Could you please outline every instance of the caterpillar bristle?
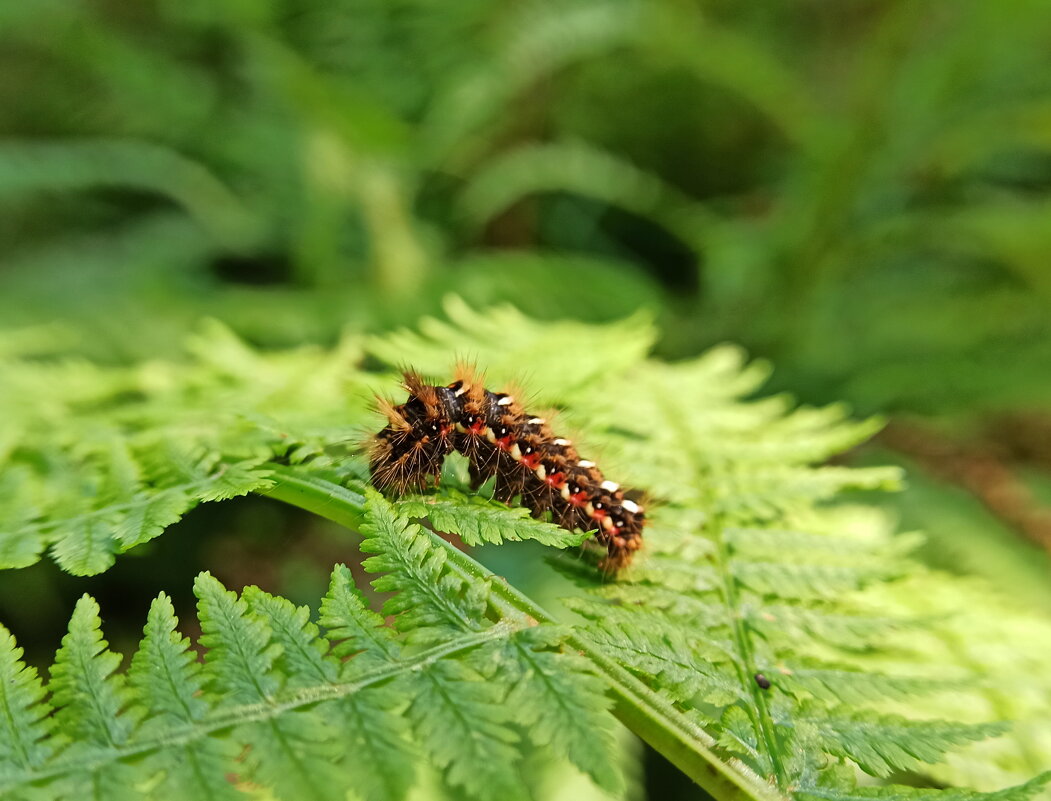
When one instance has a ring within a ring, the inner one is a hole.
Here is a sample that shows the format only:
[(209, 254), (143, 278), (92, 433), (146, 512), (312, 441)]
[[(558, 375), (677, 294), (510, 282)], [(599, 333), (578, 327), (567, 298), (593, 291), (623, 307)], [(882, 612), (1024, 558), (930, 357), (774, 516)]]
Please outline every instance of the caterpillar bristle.
[(377, 406), (387, 416), (388, 425), (375, 435), (368, 449), (373, 482), (380, 490), (399, 492), (422, 490), (431, 479), (437, 483), (445, 457), (455, 449), (467, 457), (474, 487), (495, 477), (494, 494), (497, 499), (510, 504), (517, 498), (538, 518), (549, 512), (554, 522), (570, 530), (594, 531), (597, 541), (606, 546), (607, 554), (599, 566), (608, 573), (623, 569), (642, 545), (643, 508), (615, 483), (607, 480), (593, 462), (581, 458), (570, 439), (556, 436), (550, 421), (554, 414), (531, 415), (522, 406), (523, 389), (517, 388), (495, 393), (485, 389), (473, 366), (459, 363), (452, 383), (444, 387), (427, 384), (419, 373), (407, 369), (402, 375), (410, 397), (399, 406), (381, 399)]
[(405, 370), (403, 373), (403, 385), (410, 395), (416, 397), (426, 406), (434, 405), (436, 401), (435, 387), (426, 383), (422, 376), (418, 372), (411, 370)]
[(404, 429), (412, 428), (410, 423), (402, 416), (394, 402), (388, 398), (377, 396), (375, 399), (375, 404), (376, 410), (387, 418), (391, 426), (395, 428)]
[(454, 383), (459, 382), (464, 386), (468, 388), (475, 388), (484, 391), (485, 377), (484, 373), (480, 373), (474, 363), (463, 360), (459, 360), (454, 364), (453, 373)]

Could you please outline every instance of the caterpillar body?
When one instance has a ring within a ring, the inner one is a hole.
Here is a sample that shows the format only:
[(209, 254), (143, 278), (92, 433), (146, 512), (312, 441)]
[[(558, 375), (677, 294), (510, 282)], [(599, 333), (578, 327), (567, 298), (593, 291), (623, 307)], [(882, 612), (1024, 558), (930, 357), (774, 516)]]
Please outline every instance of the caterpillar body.
[(455, 381), (447, 386), (428, 385), (417, 372), (406, 371), (403, 380), (410, 397), (399, 406), (380, 398), (379, 403), (389, 422), (370, 442), (370, 466), (373, 484), (382, 490), (406, 491), (423, 489), (431, 476), (436, 483), (445, 457), (455, 450), (467, 457), (475, 488), (495, 476), (495, 498), (510, 505), (517, 497), (537, 518), (550, 511), (553, 522), (569, 530), (596, 531), (596, 540), (608, 549), (602, 564), (603, 569), (616, 570), (626, 566), (642, 544), (642, 531), (645, 521), (643, 508), (625, 495), (617, 483), (607, 480), (593, 462), (581, 458), (570, 440), (555, 435), (545, 419), (528, 414), (510, 393), (489, 391), (466, 370), (460, 370)]

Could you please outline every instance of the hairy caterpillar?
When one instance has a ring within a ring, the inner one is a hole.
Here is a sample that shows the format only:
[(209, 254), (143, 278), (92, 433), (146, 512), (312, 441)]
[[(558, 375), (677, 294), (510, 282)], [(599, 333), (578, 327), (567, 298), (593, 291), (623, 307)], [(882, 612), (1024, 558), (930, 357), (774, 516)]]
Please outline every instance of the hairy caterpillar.
[(495, 498), (509, 504), (517, 497), (537, 518), (550, 510), (553, 522), (567, 529), (595, 530), (597, 540), (608, 549), (602, 567), (614, 571), (628, 564), (642, 543), (643, 507), (627, 498), (616, 483), (606, 480), (593, 462), (581, 458), (570, 440), (554, 435), (545, 419), (527, 414), (511, 394), (490, 392), (466, 370), (459, 370), (455, 381), (447, 386), (427, 385), (417, 372), (404, 372), (404, 385), (410, 397), (400, 406), (380, 398), (379, 403), (389, 422), (370, 442), (370, 466), (373, 482), (378, 488), (399, 491), (422, 490), (431, 476), (436, 481), (445, 457), (455, 450), (467, 457), (474, 487), (495, 476)]

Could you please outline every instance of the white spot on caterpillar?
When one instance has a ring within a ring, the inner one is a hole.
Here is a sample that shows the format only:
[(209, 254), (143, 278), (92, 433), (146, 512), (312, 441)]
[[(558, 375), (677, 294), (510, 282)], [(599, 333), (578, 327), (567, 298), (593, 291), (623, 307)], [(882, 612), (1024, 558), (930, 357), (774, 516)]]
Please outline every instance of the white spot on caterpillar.
[(533, 417), (528, 420), (529, 425), (542, 425), (547, 421), (543, 418), (539, 417)]
[(489, 442), (493, 443), (497, 440), (494, 430), (491, 428), (487, 428), (485, 436)]
[(456, 430), (461, 433), (466, 433), (466, 428), (459, 422), (455, 424), (455, 426)]
[(601, 520), (601, 527), (608, 531), (613, 527), (613, 522), (611, 518), (607, 517), (603, 517)]
[(501, 398), (497, 401), (497, 405), (502, 406), (506, 406), (511, 405), (514, 401), (513, 397), (508, 395)]
[(454, 392), (454, 397), (459, 397), (466, 393), (468, 389), (464, 386), (462, 386)]
[(553, 440), (553, 444), (560, 446), (568, 446), (572, 444), (571, 440), (563, 438), (557, 438)]
[(608, 480), (606, 480), (601, 483), (601, 488), (611, 493), (616, 492), (619, 488), (619, 484)]
[(628, 499), (624, 499), (621, 503), (622, 507), (627, 511), (633, 514), (639, 513), (642, 509), (637, 504), (632, 501)]
[(517, 461), (521, 461), (522, 456), (522, 452), (517, 442), (510, 448), (509, 452), (513, 459)]
[(545, 480), (547, 474), (545, 466), (541, 462), (538, 466), (535, 471), (536, 475), (542, 480)]
[(584, 507), (585, 511), (590, 518), (594, 516), (595, 509), (592, 503), (589, 501)]
[(565, 484), (561, 489), (560, 493), (563, 499), (567, 501), (570, 499), (571, 495), (570, 490), (568, 484)]
[(584, 468), (591, 468), (595, 467), (595, 463), (589, 460), (579, 460), (577, 465)]

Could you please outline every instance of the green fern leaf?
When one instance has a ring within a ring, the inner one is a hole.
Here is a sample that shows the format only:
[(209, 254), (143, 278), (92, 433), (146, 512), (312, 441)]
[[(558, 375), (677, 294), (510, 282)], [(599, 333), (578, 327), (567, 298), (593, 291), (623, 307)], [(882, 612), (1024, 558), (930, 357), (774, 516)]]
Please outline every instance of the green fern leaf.
[(0, 627), (0, 727), (0, 786), (5, 775), (19, 769), (32, 769), (42, 764), (50, 757), (52, 750), (46, 740), (53, 730), (50, 705), (44, 702), (45, 691), (35, 669), (22, 662), (22, 649), (18, 648), (13, 637), (6, 628)]
[(857, 590), (873, 582), (890, 577), (885, 566), (867, 563), (863, 566), (808, 564), (793, 564), (752, 561), (735, 561), (730, 565), (734, 578), (757, 594), (774, 598), (797, 599), (833, 599), (849, 592)]
[[(486, 681), (476, 669), (465, 663), (441, 662), (420, 676), (411, 689), (413, 700), (408, 713), (421, 742), (434, 763), (445, 771), (448, 782), (478, 796), (487, 793), (522, 798), (521, 783), (515, 772), (517, 734), (507, 725), (513, 719), (505, 703), (506, 689)], [(366, 523), (362, 531), (369, 537), (360, 545), (364, 552), (376, 554), (364, 562), (366, 570), (388, 574), (372, 582), (378, 591), (395, 591), (399, 593), (384, 604), (384, 613), (398, 615), (395, 625), (419, 639), (434, 640), (444, 630), (477, 631), (482, 628), (489, 590), (484, 582), (471, 587), (461, 578), (446, 571), (445, 552), (435, 548), (418, 525), (411, 524), (380, 494), (371, 489), (366, 492)]]
[(887, 776), (896, 771), (915, 770), (925, 763), (936, 763), (951, 749), (970, 742), (1002, 734), (1008, 727), (1003, 724), (988, 724), (972, 725), (939, 721), (912, 721), (897, 717), (877, 717), (861, 713), (848, 716), (824, 714), (819, 718), (796, 718), (797, 725), (812, 729), (813, 735), (822, 748), (830, 753), (852, 759), (865, 771), (875, 776)]
[(247, 587), (241, 596), (254, 616), (266, 621), (270, 629), (274, 643), (280, 648), (278, 663), (282, 673), (290, 678), (288, 686), (293, 688), (334, 681), (339, 673), (338, 664), (325, 658), (329, 647), (320, 637), (318, 627), (310, 622), (310, 610), (305, 606), (297, 607), (286, 599), (274, 596), (255, 587)]
[[(452, 373), (452, 354), (469, 353), (486, 371), (487, 379), (495, 385), (515, 379), (521, 364), (545, 364), (544, 384), (534, 388), (538, 403), (558, 402), (577, 389), (593, 385), (608, 371), (627, 369), (642, 357), (656, 338), (656, 331), (647, 316), (639, 315), (622, 322), (617, 327), (601, 328), (571, 321), (533, 321), (509, 305), (481, 313), (470, 308), (455, 295), (445, 298), (444, 308), (451, 322), (428, 318), (421, 325), (422, 333), (405, 330), (367, 340), (367, 351), (389, 364), (403, 363), (407, 357), (424, 374), (444, 377)], [(566, 349), (566, 342), (572, 342), (577, 353), (587, 353), (589, 358), (582, 360)]]
[(39, 533), (26, 524), (17, 524), (10, 530), (0, 532), (0, 569), (15, 569), (29, 566), (38, 562), (45, 547), (45, 543)]
[(344, 663), (358, 669), (365, 669), (372, 666), (371, 660), (388, 661), (397, 659), (400, 650), (393, 633), (385, 624), (382, 617), (369, 609), (361, 592), (356, 586), (348, 568), (344, 565), (337, 565), (333, 570), (328, 592), (322, 601), (320, 622), (326, 629), (326, 637), (334, 643), (333, 654), (340, 658), (354, 656), (356, 661)]
[[(692, 638), (684, 631), (670, 626), (655, 618), (650, 618), (647, 626), (611, 612), (601, 618), (595, 617), (588, 635), (626, 666), (639, 673), (655, 679), (659, 686), (678, 700), (685, 701), (699, 695), (714, 704), (725, 705), (741, 699), (743, 694), (732, 672), (727, 670), (731, 655), (719, 645)], [(584, 614), (597, 615), (594, 607), (573, 602), (573, 609)]]
[[(126, 686), (126, 676), (115, 673), (121, 661), (121, 656), (109, 650), (100, 630), (99, 606), (86, 594), (78, 600), (55, 661), (49, 686), (55, 711), (55, 726), (60, 738), (71, 741), (63, 755), (89, 759), (96, 753), (123, 746), (135, 728), (140, 711), (129, 707), (131, 698)], [(68, 792), (75, 797), (98, 799), (131, 799), (136, 797), (134, 772), (125, 764), (105, 761), (100, 767), (70, 777)]]
[[(253, 737), (253, 742), (260, 750), (256, 763), (261, 769), (261, 774), (277, 788), (283, 788), (289, 796), (339, 799), (340, 778), (333, 762), (341, 756), (346, 744), (336, 733), (341, 727), (338, 722), (322, 722), (320, 717), (307, 713), (271, 723), (265, 737)], [(324, 658), (329, 647), (320, 639), (317, 627), (309, 621), (309, 610), (305, 607), (296, 607), (285, 599), (276, 597), (250, 586), (242, 595), (249, 609), (269, 624), (275, 644), (281, 648), (277, 664), (290, 679), (288, 685), (291, 689), (335, 682), (339, 672), (337, 664)], [(301, 758), (291, 760), (292, 773), (287, 773), (289, 749), (302, 752)], [(275, 766), (279, 766), (283, 775), (276, 775)]]
[(817, 667), (796, 665), (786, 660), (782, 664), (769, 667), (770, 676), (777, 676), (778, 685), (802, 698), (819, 698), (827, 703), (862, 706), (868, 702), (877, 702), (893, 699), (909, 699), (925, 694), (958, 690), (967, 683), (963, 678), (954, 679), (946, 676), (928, 677), (889, 675), (869, 670), (845, 669), (828, 665)]
[(597, 785), (612, 793), (619, 793), (624, 787), (619, 767), (609, 758), (613, 750), (611, 717), (606, 713), (611, 704), (604, 682), (593, 672), (586, 660), (560, 647), (564, 635), (552, 627), (535, 627), (521, 632), (507, 642), (505, 648), (513, 651), (502, 662), (509, 670), (506, 679), (514, 684), (505, 704), (516, 713), (517, 721), (527, 728), (531, 740), (539, 747), (553, 749), (555, 753), (564, 754), (582, 771), (590, 775)]
[(421, 676), (412, 686), (413, 700), (408, 713), (422, 745), (433, 764), (445, 770), (449, 783), (465, 788), (472, 796), (517, 799), (526, 799), (521, 779), (516, 770), (518, 736), (510, 727), (514, 714), (506, 703), (506, 689), (489, 681), (470, 665), (460, 662), (441, 662)]
[[(422, 529), (397, 514), (394, 506), (376, 491), (369, 489), (366, 494), (367, 524), (361, 529), (367, 537), (361, 547), (364, 552), (375, 554), (364, 562), (365, 570), (386, 574), (372, 582), (377, 591), (399, 593), (384, 604), (384, 614), (397, 615), (396, 623), (401, 630), (409, 630), (447, 627), (457, 630), (477, 630), (481, 627), (487, 601), (488, 590), (484, 583), (471, 586), (461, 578), (444, 571), (446, 555), (443, 551), (432, 549)], [(433, 631), (423, 631), (420, 636), (439, 636)]]
[(367, 801), (400, 801), (406, 797), (415, 782), (418, 755), (410, 743), (410, 728), (404, 716), (405, 698), (410, 695), (414, 685), (412, 681), (397, 681), (387, 685), (348, 697), (339, 702), (340, 726), (346, 749), (346, 772), (353, 778), (354, 792)]
[[(906, 770), (917, 780), (1033, 794), (1039, 785), (1024, 783), (1049, 757), (1039, 735), (1051, 705), (1043, 624), (999, 605), (967, 582), (923, 570), (906, 557), (915, 539), (895, 537), (879, 513), (836, 502), (844, 488), (891, 486), (898, 471), (820, 467), (833, 452), (871, 433), (875, 422), (849, 423), (840, 407), (792, 409), (786, 398), (746, 401), (768, 373), (728, 347), (673, 366), (643, 359), (653, 328), (641, 317), (608, 327), (533, 321), (508, 308), (479, 314), (452, 300), (450, 323), (427, 321), (421, 331), (289, 354), (259, 353), (215, 325), (194, 341), (189, 360), (127, 369), (9, 357), (0, 362), (4, 411), (0, 434), (0, 556), (26, 565), (47, 548), (69, 570), (96, 572), (198, 504), (252, 491), (302, 507), (362, 533), (374, 589), (389, 594), (381, 615), (371, 610), (348, 568), (336, 567), (316, 626), (306, 609), (252, 587), (237, 596), (206, 574), (197, 581), (204, 661), (198, 664), (166, 598), (154, 603), (126, 682), (102, 639), (95, 603), (82, 599), (59, 656), (46, 702), (11, 642), (0, 639), (0, 698), (0, 789), (5, 796), (92, 797), (138, 793), (163, 798), (226, 798), (246, 790), (284, 798), (336, 798), (352, 789), (369, 801), (406, 798), (421, 761), (438, 768), (424, 775), (456, 795), (521, 797), (528, 789), (524, 742), (567, 759), (610, 790), (617, 780), (610, 711), (722, 801), (783, 801), (793, 796), (864, 797), (858, 785)], [(575, 554), (554, 560), (570, 583), (562, 621), (430, 529), (445, 529), (471, 544), (531, 539), (564, 548), (585, 538), (452, 488), (394, 502), (365, 487), (369, 464), (356, 445), (360, 428), (379, 426), (363, 399), (396, 386), (394, 375), (369, 375), (352, 366), (364, 350), (447, 377), (456, 353), (477, 354), (495, 382), (514, 374), (528, 355), (544, 402), (557, 404), (611, 477), (651, 493), (645, 550), (612, 581)], [(975, 741), (1002, 731), (989, 718), (1018, 718), (1018, 726), (999, 739)], [(880, 797), (906, 799), (923, 791), (893, 786)], [(595, 356), (583, 365), (566, 341)]]
[(219, 465), (209, 477), (205, 488), (198, 496), (201, 501), (220, 501), (245, 495), (253, 491), (264, 489), (272, 486), (269, 470), (261, 469), (258, 460), (244, 461)]
[(113, 524), (113, 538), (121, 551), (129, 549), (157, 537), (167, 528), (180, 520), (185, 513), (193, 506), (193, 501), (186, 492), (179, 488), (175, 487), (155, 492), (147, 492), (140, 495), (125, 505), (125, 514)]
[(121, 662), (121, 656), (109, 650), (100, 630), (99, 606), (93, 599), (86, 595), (78, 600), (66, 634), (56, 657), (49, 689), (53, 696), (56, 728), (75, 742), (75, 747), (116, 746), (124, 743), (135, 726), (132, 715), (121, 715), (129, 701), (125, 677), (115, 673)]
[[(163, 737), (165, 732), (180, 726), (200, 724), (212, 709), (203, 692), (203, 666), (197, 661), (187, 639), (176, 631), (177, 620), (170, 599), (162, 593), (151, 605), (139, 650), (134, 655), (129, 672), (129, 683), (148, 716), (143, 725), (143, 734)], [(163, 797), (173, 799), (207, 799), (211, 801), (231, 801), (239, 795), (234, 785), (222, 779), (230, 763), (238, 758), (238, 747), (229, 739), (206, 738), (196, 742), (174, 743), (153, 753), (147, 762), (162, 776), (160, 786)]]
[(67, 571), (75, 575), (93, 575), (104, 571), (114, 563), (117, 551), (113, 535), (115, 524), (113, 519), (92, 514), (67, 520), (64, 527), (65, 533), (51, 546), (51, 553), (58, 564)]
[[(355, 778), (357, 792), (368, 801), (396, 801), (405, 798), (415, 779), (415, 753), (410, 744), (410, 731), (403, 714), (412, 685), (412, 680), (401, 680), (362, 693), (349, 696), (339, 702), (348, 766)], [(334, 644), (331, 655), (342, 660), (343, 676), (348, 679), (397, 660), (401, 651), (392, 630), (384, 625), (383, 617), (369, 610), (346, 565), (338, 565), (333, 569), (328, 592), (321, 602), (320, 624), (326, 628), (326, 638)]]
[(907, 799), (911, 801), (1028, 801), (1046, 789), (1051, 780), (1051, 771), (1047, 771), (1020, 785), (993, 792), (980, 792), (964, 788), (933, 789), (895, 786), (882, 786), (852, 787), (848, 789), (828, 788), (813, 788), (797, 793), (797, 798), (801, 801), (814, 801), (821, 799), (828, 801), (891, 801), (891, 799)]
[(273, 787), (279, 798), (308, 798), (326, 801), (344, 801), (346, 779), (338, 763), (344, 747), (336, 735), (336, 730), (317, 713), (301, 711), (243, 728), (250, 750), (246, 759), (249, 777), (265, 786)]
[(176, 632), (177, 619), (170, 599), (163, 593), (151, 604), (141, 645), (132, 660), (128, 678), (138, 697), (151, 711), (153, 721), (161, 725), (168, 720), (187, 724), (200, 720), (209, 711), (209, 705), (202, 695), (201, 667), (190, 648), (189, 640)]
[(410, 518), (426, 518), (435, 529), (459, 535), (466, 545), (499, 544), (505, 541), (534, 540), (544, 545), (563, 548), (577, 546), (589, 537), (588, 533), (571, 532), (559, 526), (532, 518), (526, 508), (510, 507), (477, 495), (467, 495), (455, 490), (446, 490), (442, 496), (405, 499), (398, 502), (398, 512)]
[(198, 577), (194, 584), (203, 635), (201, 641), (208, 649), (208, 658), (215, 668), (210, 672), (213, 684), (212, 689), (220, 695), (241, 703), (265, 702), (272, 697), (277, 688), (277, 683), (271, 675), (271, 669), (282, 649), (279, 644), (271, 642), (271, 631), (264, 621), (248, 615), (247, 604), (225, 588), (209, 574), (205, 573)]
[[(288, 601), (274, 599), (257, 590), (248, 593), (248, 599), (239, 599), (206, 573), (195, 582), (203, 633), (202, 643), (209, 647), (208, 659), (213, 666), (213, 686), (221, 692), (224, 699), (238, 703), (273, 705), (280, 687), (278, 679), (281, 662), (310, 671), (305, 675), (297, 674), (296, 684), (310, 685), (334, 680), (337, 669), (322, 658), (324, 647), (316, 641), (316, 629)], [(247, 762), (249, 775), (276, 789), (282, 797), (338, 799), (343, 781), (337, 764), (345, 749), (331, 724), (313, 710), (298, 709), (287, 714), (244, 724), (238, 729), (252, 747)], [(249, 602), (265, 612), (265, 616), (251, 614)]]
[(729, 752), (743, 758), (748, 764), (754, 764), (761, 775), (768, 775), (774, 772), (774, 766), (769, 756), (764, 750), (753, 722), (743, 707), (735, 705), (727, 708), (719, 720), (720, 727), (719, 742)]

